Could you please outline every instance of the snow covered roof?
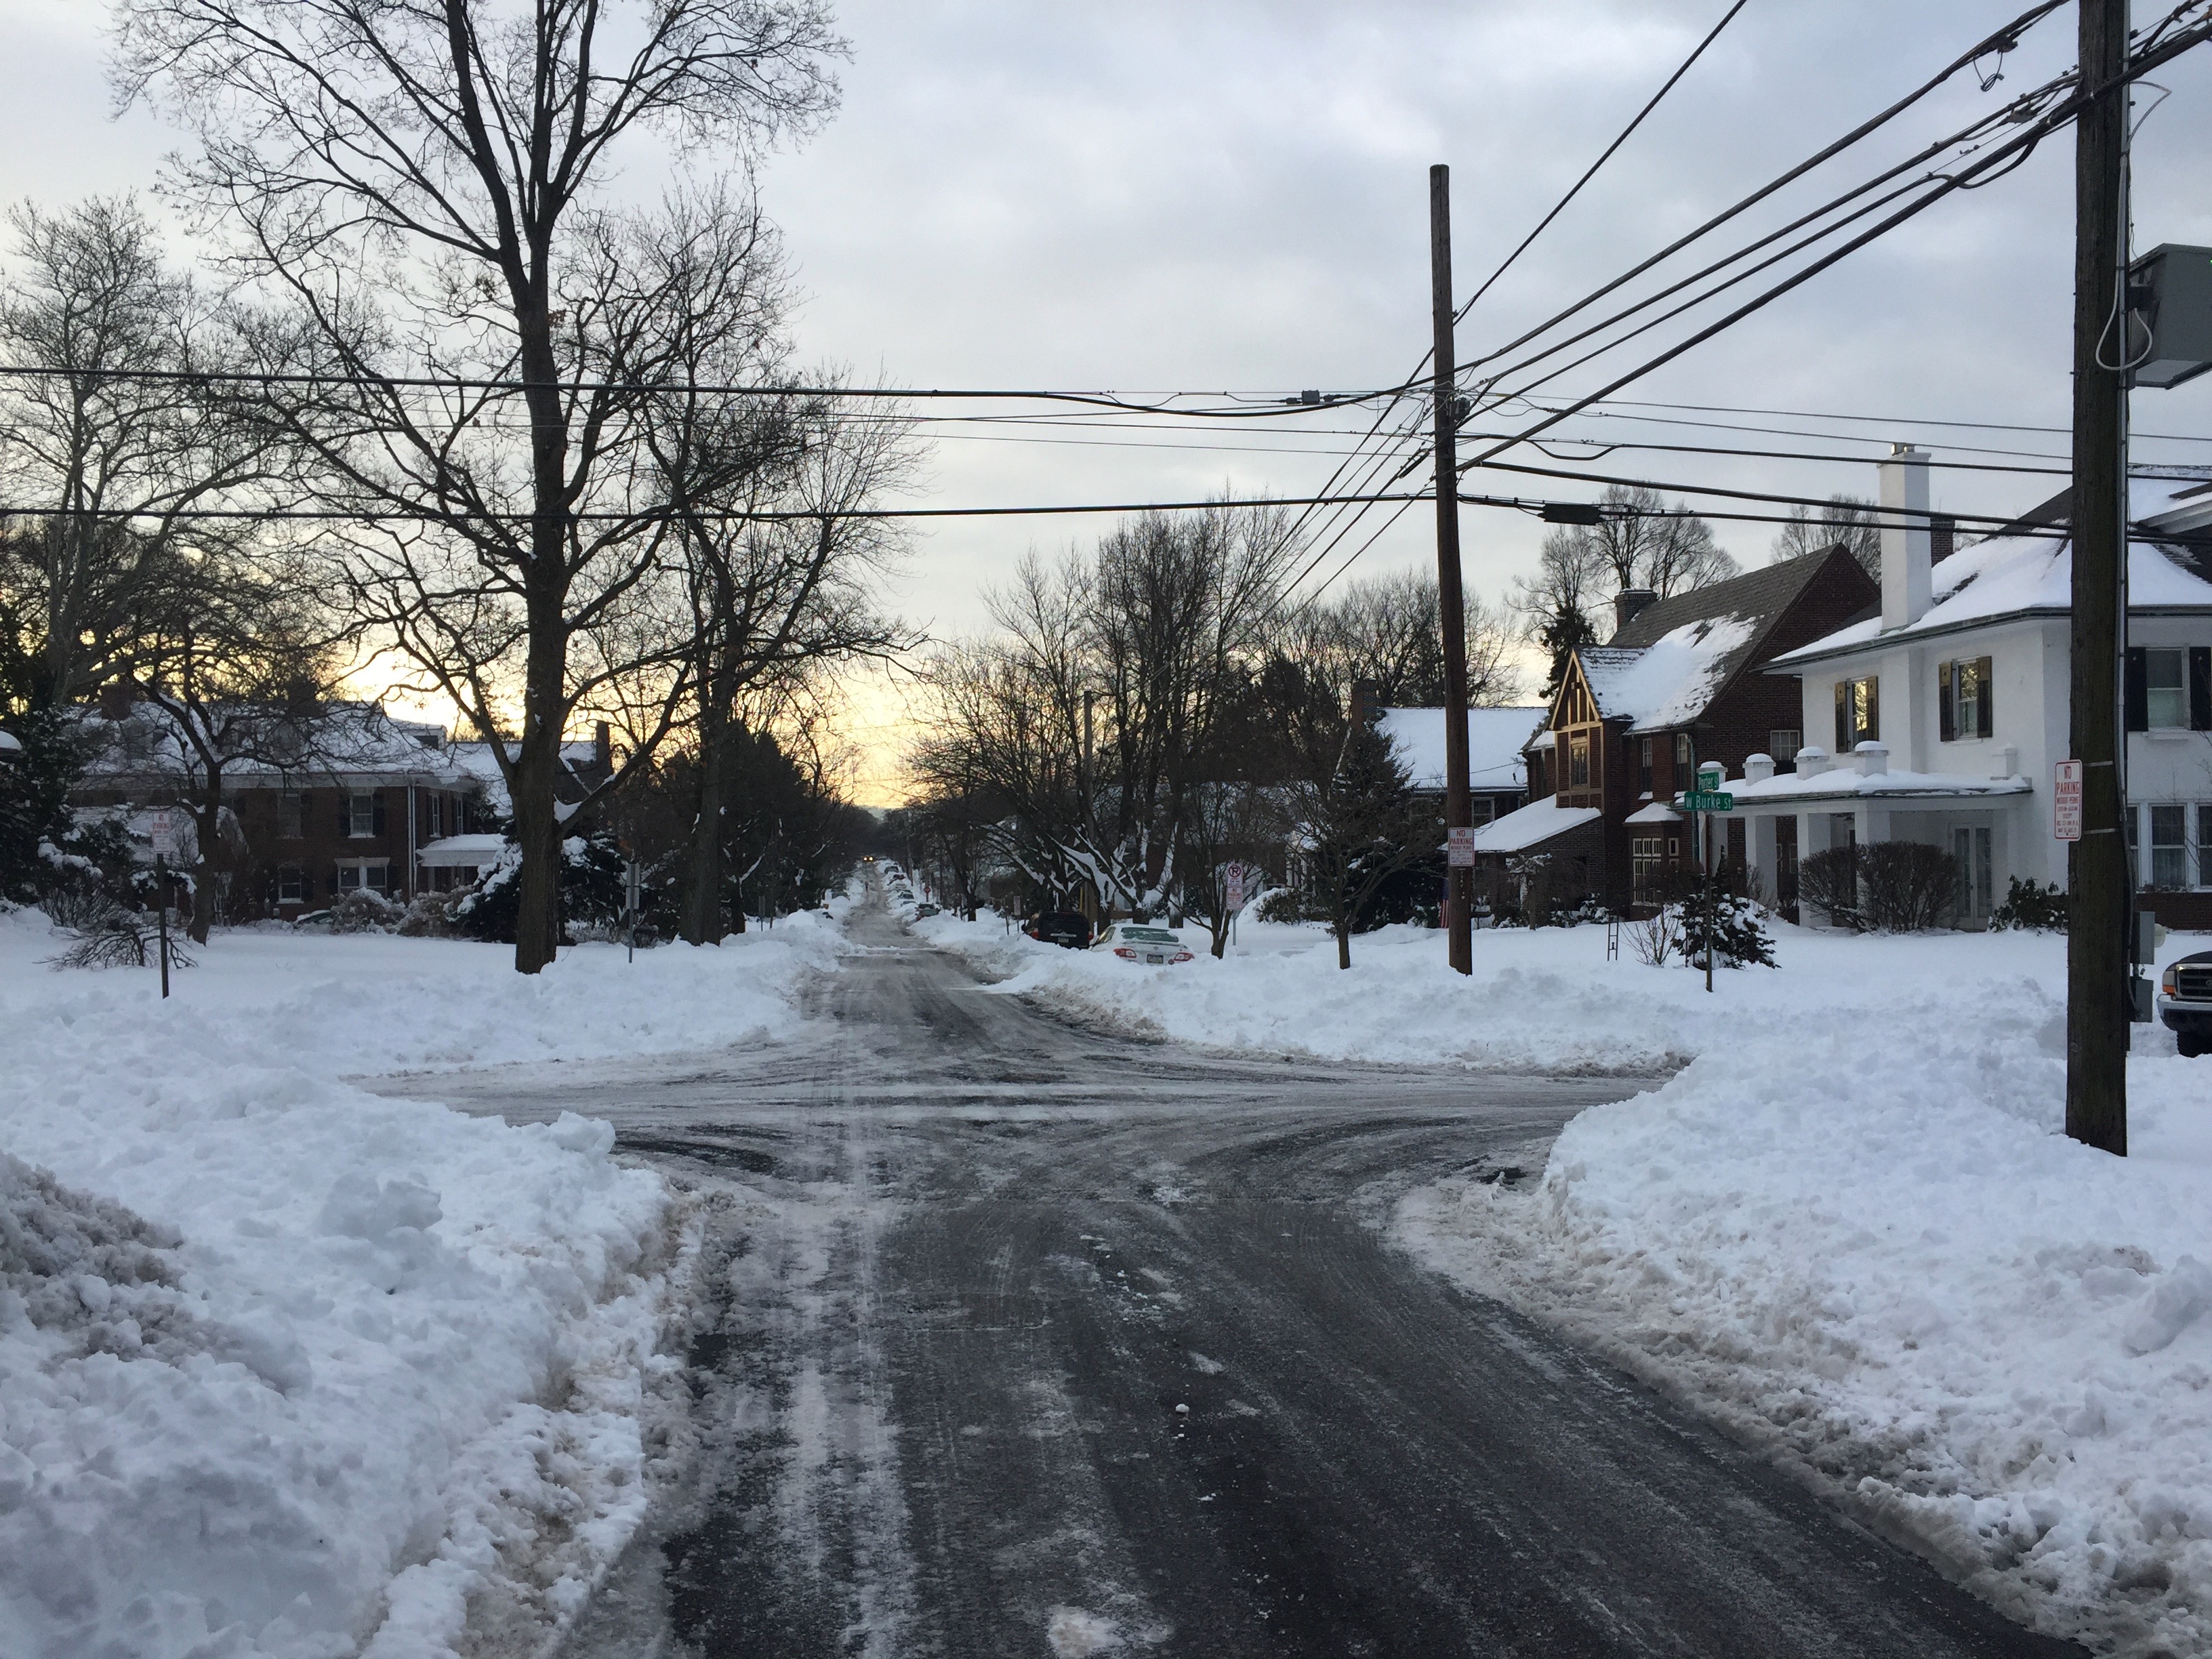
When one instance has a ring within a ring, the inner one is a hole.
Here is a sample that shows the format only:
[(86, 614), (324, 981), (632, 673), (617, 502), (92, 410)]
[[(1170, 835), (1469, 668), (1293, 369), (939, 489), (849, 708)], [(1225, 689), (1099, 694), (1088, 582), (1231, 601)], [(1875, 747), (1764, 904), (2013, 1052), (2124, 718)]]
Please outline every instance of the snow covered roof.
[(1642, 647), (1588, 647), (1578, 653), (1586, 681), (1603, 717), (1628, 719), (1631, 731), (1667, 729), (1688, 723), (1701, 714), (1758, 631), (1756, 618), (1726, 614), (1687, 621)]
[(448, 836), (429, 842), (417, 851), (417, 862), (427, 867), (480, 867), (495, 863), (508, 843), (503, 836), (494, 834), (472, 834)]
[[(302, 716), (252, 705), (214, 705), (204, 715), (204, 726), (222, 735), (222, 746), (235, 757), (224, 763), (225, 780), (236, 786), (265, 785), (271, 780), (394, 778), (457, 787), (465, 781), (451, 761), (443, 726), (392, 719), (374, 702), (333, 702)], [(119, 720), (108, 720), (92, 706), (70, 711), (77, 729), (89, 742), (87, 782), (180, 774), (186, 771), (186, 740), (168, 712), (155, 702), (141, 700)]]
[(20, 740), (12, 733), (0, 729), (0, 755), (16, 754), (21, 752), (22, 747)]
[(1731, 781), (1723, 786), (1735, 799), (1736, 808), (1814, 799), (1846, 799), (1893, 797), (1992, 797), (2033, 793), (2031, 781), (2018, 774), (2002, 778), (1893, 770), (1863, 775), (1850, 765), (1815, 773), (1783, 773), (1760, 782)]
[[(1547, 711), (1540, 707), (1474, 708), (1468, 711), (1470, 787), (1476, 792), (1517, 790), (1526, 787), (1526, 769), (1522, 750)], [(1444, 787), (1445, 731), (1443, 709), (1435, 708), (1385, 708), (1376, 723), (1407, 767), (1415, 790), (1441, 790)]]
[(1547, 796), (1477, 829), (1473, 840), (1476, 852), (1516, 854), (1597, 820), (1601, 815), (1596, 807), (1559, 807), (1555, 796)]
[(1682, 822), (1683, 815), (1668, 802), (1655, 800), (1628, 816), (1625, 822), (1629, 824), (1675, 824)]
[[(1931, 568), (1932, 604), (1917, 622), (1884, 634), (1879, 611), (1773, 660), (1775, 667), (1796, 666), (1847, 653), (1870, 644), (1953, 632), (2001, 620), (2069, 613), (2071, 597), (2071, 541), (2047, 536), (2000, 534), (1959, 550)], [(2130, 611), (2212, 611), (2212, 478), (2139, 477), (2130, 480), (2130, 516), (2137, 525), (2167, 532), (2173, 539), (2130, 539), (2128, 576)], [(2020, 528), (2052, 521), (2048, 505), (2020, 522)]]

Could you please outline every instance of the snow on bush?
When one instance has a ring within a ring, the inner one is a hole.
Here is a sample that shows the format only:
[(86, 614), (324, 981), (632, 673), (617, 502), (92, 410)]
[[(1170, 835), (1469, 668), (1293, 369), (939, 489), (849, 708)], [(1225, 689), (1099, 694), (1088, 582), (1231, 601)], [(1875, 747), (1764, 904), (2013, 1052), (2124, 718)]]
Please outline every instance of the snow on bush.
[(1815, 1471), (1875, 1523), (1933, 1547), (1994, 1601), (2050, 1629), (2126, 1651), (2204, 1651), (2212, 1637), (2212, 1275), (2205, 1183), (2212, 1170), (2212, 1071), (2169, 1056), (2132, 1062), (2134, 1157), (2121, 1161), (2063, 1138), (2063, 1006), (2026, 979), (1932, 995), (1916, 990), (1855, 1018), (1807, 1009), (1790, 1023), (1747, 1028), (1652, 1093), (1583, 1113), (1560, 1134), (1533, 1194), (1470, 1182), (1421, 1190), (1400, 1206), (1398, 1235), (1433, 1265), (1553, 1318)]

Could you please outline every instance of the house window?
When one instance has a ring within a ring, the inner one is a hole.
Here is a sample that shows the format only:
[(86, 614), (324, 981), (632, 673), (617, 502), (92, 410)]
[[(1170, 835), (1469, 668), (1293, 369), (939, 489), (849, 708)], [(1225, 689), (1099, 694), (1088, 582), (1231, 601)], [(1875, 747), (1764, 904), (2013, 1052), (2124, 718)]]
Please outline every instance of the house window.
[(1661, 836), (1632, 838), (1632, 897), (1634, 903), (1640, 905), (1658, 903), (1663, 879)]
[(365, 890), (382, 894), (389, 890), (389, 865), (386, 860), (359, 860), (343, 862), (337, 866), (337, 890), (341, 894)]
[(305, 872), (301, 866), (289, 864), (279, 866), (277, 873), (277, 901), (281, 903), (293, 903), (304, 902), (308, 896), (306, 885)]
[(1850, 754), (1860, 742), (1879, 739), (1879, 684), (1877, 676), (1837, 681), (1834, 691), (1836, 750), (1839, 756)]
[(1690, 789), (1693, 784), (1695, 764), (1695, 750), (1692, 736), (1687, 732), (1675, 734), (1674, 744), (1674, 786), (1678, 791)]
[(277, 834), (281, 839), (296, 840), (303, 838), (305, 832), (306, 799), (301, 793), (287, 790), (280, 794), (278, 804), (278, 821)]
[(1938, 665), (1939, 738), (1944, 741), (1986, 738), (1992, 735), (1992, 658), (1985, 657), (1950, 661)]
[(2200, 802), (2195, 807), (2197, 830), (2196, 848), (2197, 861), (2197, 885), (2212, 887), (2212, 802)]
[(1655, 738), (1647, 735), (1640, 739), (1638, 744), (1638, 792), (1646, 797), (1652, 793), (1654, 786)]
[(2150, 729), (2186, 729), (2190, 726), (2186, 651), (2181, 648), (2146, 648), (2143, 653), (2147, 720)]
[(1778, 768), (1793, 766), (1796, 757), (1802, 744), (1801, 731), (1791, 729), (1774, 729), (1770, 732), (1769, 754)]
[(2153, 804), (2149, 808), (2151, 848), (2149, 885), (2162, 890), (2180, 890), (2189, 885), (2188, 854), (2186, 841), (2186, 807), (2180, 803)]
[(1586, 788), (1589, 782), (1589, 750), (1587, 737), (1577, 735), (1570, 740), (1570, 784), (1571, 787)]
[(375, 791), (357, 791), (348, 793), (346, 815), (347, 834), (351, 838), (372, 837), (377, 833), (377, 798)]

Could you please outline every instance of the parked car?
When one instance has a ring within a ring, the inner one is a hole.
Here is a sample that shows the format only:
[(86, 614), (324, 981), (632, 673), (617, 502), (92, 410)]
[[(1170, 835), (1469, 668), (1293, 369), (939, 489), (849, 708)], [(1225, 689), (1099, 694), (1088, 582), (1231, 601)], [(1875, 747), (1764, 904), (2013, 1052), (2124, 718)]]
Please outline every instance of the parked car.
[(2157, 1008), (2160, 1021), (2175, 1033), (2179, 1054), (2186, 1057), (2198, 1057), (2212, 1048), (2212, 950), (2186, 955), (2166, 967), (2160, 979)]
[(1177, 963), (1193, 960), (1193, 954), (1172, 929), (1134, 923), (1114, 923), (1104, 929), (1091, 949), (1109, 951), (1118, 958), (1154, 965)]
[(1092, 935), (1089, 919), (1079, 912), (1048, 912), (1037, 913), (1023, 923), (1023, 930), (1029, 937), (1073, 949), (1082, 949), (1091, 945)]
[(930, 902), (922, 902), (917, 906), (915, 915), (917, 920), (932, 916), (940, 914), (940, 907)]

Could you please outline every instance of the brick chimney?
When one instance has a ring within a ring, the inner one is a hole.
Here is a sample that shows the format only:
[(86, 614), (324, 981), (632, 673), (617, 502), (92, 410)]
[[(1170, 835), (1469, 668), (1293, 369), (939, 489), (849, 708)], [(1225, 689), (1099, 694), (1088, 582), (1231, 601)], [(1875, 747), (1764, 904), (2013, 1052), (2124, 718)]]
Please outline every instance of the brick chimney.
[(1354, 681), (1351, 690), (1348, 718), (1354, 726), (1370, 726), (1382, 714), (1379, 684), (1370, 678)]
[(595, 725), (594, 761), (603, 772), (611, 772), (612, 758), (610, 721), (599, 720)]
[(130, 716), (135, 700), (135, 688), (127, 679), (117, 679), (103, 684), (99, 690), (99, 704), (102, 718), (110, 721), (122, 721)]
[(1879, 463), (1881, 560), (1881, 629), (1885, 632), (1911, 625), (1928, 611), (1932, 598), (1928, 455), (1908, 442), (1893, 444), (1890, 458)]
[(1955, 551), (1956, 520), (1952, 517), (1938, 515), (1930, 519), (1930, 563), (1942, 562)]
[(1626, 629), (1638, 615), (1659, 599), (1656, 591), (1647, 588), (1621, 588), (1615, 599), (1616, 636)]

